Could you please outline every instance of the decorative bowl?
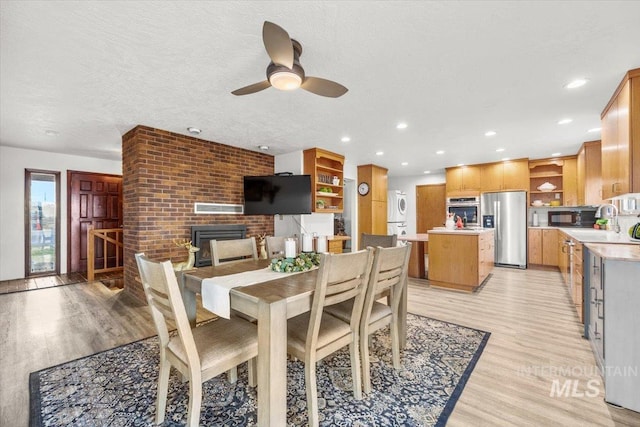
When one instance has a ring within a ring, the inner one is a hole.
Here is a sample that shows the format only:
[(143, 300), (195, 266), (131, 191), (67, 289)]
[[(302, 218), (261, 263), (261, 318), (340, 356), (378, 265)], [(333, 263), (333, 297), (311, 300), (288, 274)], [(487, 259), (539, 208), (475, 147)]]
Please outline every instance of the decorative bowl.
[(549, 192), (555, 190), (557, 187), (554, 185), (548, 182), (546, 182), (541, 185), (537, 187), (538, 190), (544, 192)]
[(560, 200), (554, 200), (550, 201), (550, 206), (560, 206), (561, 204)]
[(532, 202), (532, 206), (536, 207), (540, 207), (543, 206), (543, 202), (540, 200), (535, 200)]

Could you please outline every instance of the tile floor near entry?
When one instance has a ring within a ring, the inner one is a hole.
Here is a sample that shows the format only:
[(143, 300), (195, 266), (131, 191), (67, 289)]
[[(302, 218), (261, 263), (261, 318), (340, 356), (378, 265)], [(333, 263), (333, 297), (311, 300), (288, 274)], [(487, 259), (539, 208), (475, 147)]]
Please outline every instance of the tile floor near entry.
[[(47, 288), (85, 282), (87, 282), (86, 272), (77, 272), (68, 274), (34, 277), (0, 281), (0, 294), (5, 294), (24, 291)], [(100, 280), (108, 286), (122, 287), (122, 272), (115, 273), (105, 273), (96, 277), (96, 281)]]

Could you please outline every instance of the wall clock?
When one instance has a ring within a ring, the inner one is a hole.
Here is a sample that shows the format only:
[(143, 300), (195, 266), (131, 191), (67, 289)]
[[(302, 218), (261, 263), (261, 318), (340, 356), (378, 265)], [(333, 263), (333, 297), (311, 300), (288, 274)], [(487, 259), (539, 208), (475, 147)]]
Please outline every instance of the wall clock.
[(368, 183), (364, 182), (361, 182), (358, 187), (358, 191), (360, 195), (364, 196), (364, 195), (368, 194), (369, 190), (369, 186)]

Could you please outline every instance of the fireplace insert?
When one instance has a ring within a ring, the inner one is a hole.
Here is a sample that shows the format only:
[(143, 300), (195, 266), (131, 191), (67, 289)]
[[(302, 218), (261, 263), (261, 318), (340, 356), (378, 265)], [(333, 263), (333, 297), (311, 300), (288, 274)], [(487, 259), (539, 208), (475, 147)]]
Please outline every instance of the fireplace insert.
[(237, 225), (205, 225), (191, 226), (191, 236), (192, 244), (201, 249), (195, 255), (195, 267), (202, 267), (212, 265), (210, 249), (210, 240), (224, 240), (241, 239), (246, 237), (246, 225), (239, 224)]

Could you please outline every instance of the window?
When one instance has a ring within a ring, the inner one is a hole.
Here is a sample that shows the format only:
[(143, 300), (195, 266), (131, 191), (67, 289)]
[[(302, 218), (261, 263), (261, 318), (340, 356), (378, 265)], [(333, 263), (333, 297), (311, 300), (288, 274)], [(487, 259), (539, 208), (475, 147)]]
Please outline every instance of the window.
[(58, 274), (60, 263), (59, 259), (60, 199), (60, 172), (44, 171), (25, 169), (25, 264), (25, 271), (26, 277), (41, 275)]

